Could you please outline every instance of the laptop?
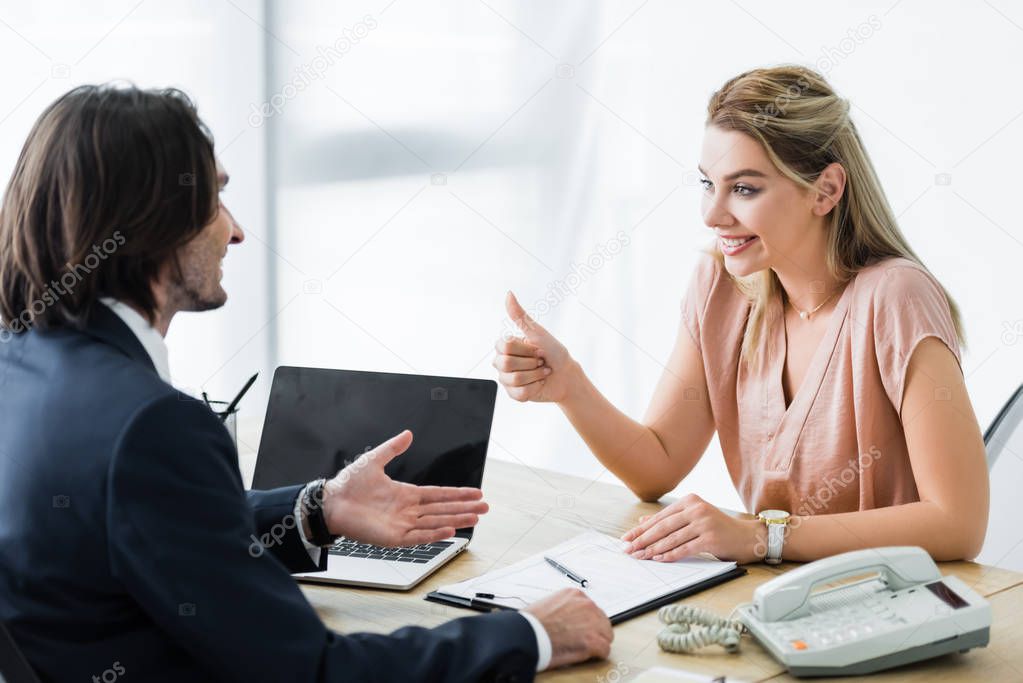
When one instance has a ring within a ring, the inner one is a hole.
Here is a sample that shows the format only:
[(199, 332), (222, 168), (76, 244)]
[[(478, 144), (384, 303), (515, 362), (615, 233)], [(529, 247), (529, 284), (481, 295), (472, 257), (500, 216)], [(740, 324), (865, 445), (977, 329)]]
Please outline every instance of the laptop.
[[(282, 366), (275, 372), (253, 479), (253, 489), (266, 489), (308, 482), (321, 477), (330, 478), (365, 452), (406, 429), (413, 431), (413, 442), (408, 450), (391, 461), (384, 470), (392, 479), (413, 484), (480, 487), (489, 443), (497, 387), (494, 381), (418, 375)], [(459, 529), (454, 537), (443, 541), (411, 547), (385, 548), (341, 538), (328, 550), (327, 571), (295, 574), (302, 581), (408, 590), (466, 549), (472, 537), (473, 528)]]

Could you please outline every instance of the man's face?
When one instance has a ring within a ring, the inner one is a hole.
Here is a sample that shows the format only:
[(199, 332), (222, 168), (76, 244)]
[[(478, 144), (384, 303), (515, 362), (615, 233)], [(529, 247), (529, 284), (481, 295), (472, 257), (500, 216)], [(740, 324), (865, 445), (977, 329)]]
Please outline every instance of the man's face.
[[(180, 279), (172, 274), (173, 279), (168, 294), (176, 310), (196, 312), (215, 309), (224, 305), (228, 295), (221, 285), (223, 275), (222, 264), (229, 244), (238, 244), (244, 240), (244, 233), (222, 201), (218, 198), (218, 210), (212, 221), (197, 235), (177, 252), (180, 266)], [(219, 190), (223, 191), (229, 180), (227, 173), (218, 161), (217, 166)]]

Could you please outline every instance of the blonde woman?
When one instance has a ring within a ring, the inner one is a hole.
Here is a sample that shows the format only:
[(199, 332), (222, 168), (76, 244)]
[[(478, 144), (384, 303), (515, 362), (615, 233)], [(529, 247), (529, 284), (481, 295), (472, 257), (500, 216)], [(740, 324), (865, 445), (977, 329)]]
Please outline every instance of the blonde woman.
[[(562, 343), (528, 316), (510, 292), (506, 304), (523, 337), (499, 340), (494, 364), (509, 395), (516, 400), (556, 402), (600, 462), (643, 500), (653, 501), (675, 488), (695, 466), (716, 430), (728, 471), (750, 515), (735, 517), (690, 494), (640, 522), (624, 536), (634, 557), (668, 562), (702, 552), (741, 562), (816, 559), (855, 549), (895, 545), (921, 545), (937, 560), (970, 559), (980, 551), (986, 531), (989, 495), (984, 445), (960, 367), (961, 322), (955, 304), (906, 243), (851, 119), (848, 104), (814, 70), (784, 66), (750, 71), (729, 80), (710, 100), (701, 156), (704, 223), (717, 234), (710, 254), (701, 257), (683, 301), (677, 341), (642, 422), (621, 413), (597, 390)], [(754, 516), (769, 509), (772, 520), (789, 522), (768, 535), (765, 520)]]

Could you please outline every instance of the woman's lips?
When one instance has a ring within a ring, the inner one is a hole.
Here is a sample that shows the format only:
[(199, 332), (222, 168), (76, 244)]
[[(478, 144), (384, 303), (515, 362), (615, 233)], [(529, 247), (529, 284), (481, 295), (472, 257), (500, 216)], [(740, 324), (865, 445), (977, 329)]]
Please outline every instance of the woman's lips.
[(719, 235), (719, 240), (722, 252), (726, 255), (731, 256), (735, 255), (746, 249), (752, 244), (758, 240), (758, 236), (750, 236), (742, 238), (726, 238)]

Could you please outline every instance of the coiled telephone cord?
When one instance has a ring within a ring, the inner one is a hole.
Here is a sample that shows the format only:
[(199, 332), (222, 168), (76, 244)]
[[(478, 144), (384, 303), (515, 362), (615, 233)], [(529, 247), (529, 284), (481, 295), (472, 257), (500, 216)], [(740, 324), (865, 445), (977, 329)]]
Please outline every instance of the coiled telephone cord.
[(712, 612), (691, 605), (677, 604), (662, 607), (658, 612), (658, 619), (667, 626), (658, 634), (657, 641), (663, 651), (677, 653), (687, 653), (714, 644), (721, 644), (728, 653), (738, 652), (742, 633), (747, 630), (740, 620), (720, 617)]

